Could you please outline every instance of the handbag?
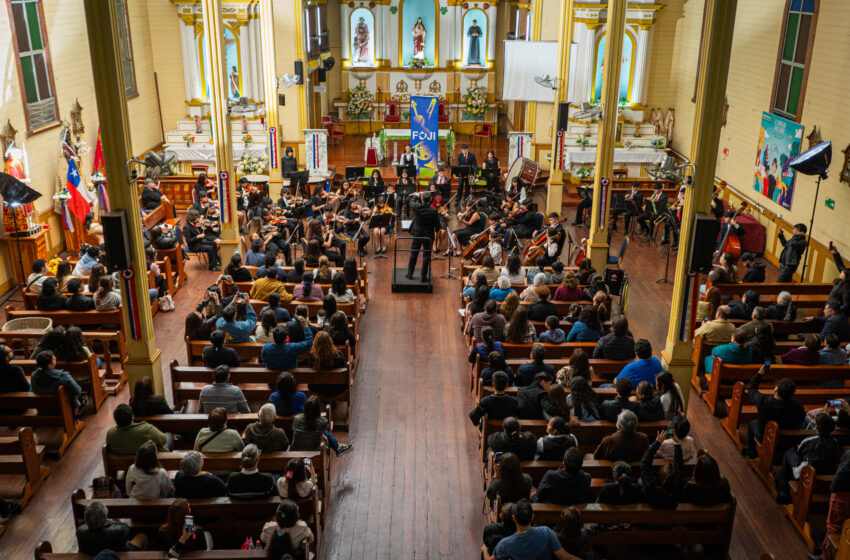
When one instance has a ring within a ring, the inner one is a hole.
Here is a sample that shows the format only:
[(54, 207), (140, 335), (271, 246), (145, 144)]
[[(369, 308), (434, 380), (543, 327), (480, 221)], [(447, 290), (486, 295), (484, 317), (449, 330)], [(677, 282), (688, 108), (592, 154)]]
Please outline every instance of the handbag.
[(112, 477), (106, 476), (102, 476), (92, 479), (92, 499), (119, 499), (124, 497), (121, 489)]
[(175, 307), (172, 296), (169, 294), (165, 294), (159, 301), (159, 310), (162, 312), (170, 312), (174, 311)]

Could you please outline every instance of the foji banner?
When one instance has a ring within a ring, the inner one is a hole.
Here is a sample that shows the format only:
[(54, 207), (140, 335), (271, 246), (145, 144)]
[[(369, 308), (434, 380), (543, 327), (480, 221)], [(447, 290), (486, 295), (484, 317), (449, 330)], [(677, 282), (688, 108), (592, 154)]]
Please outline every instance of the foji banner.
[(803, 133), (803, 125), (794, 122), (772, 114), (768, 112), (763, 112), (754, 177), (753, 189), (786, 209), (790, 209), (793, 197), (796, 173), (789, 165), (790, 160), (799, 154)]
[(438, 97), (411, 96), (411, 138), (410, 143), (416, 157), (417, 171), (426, 168), (436, 172), (437, 168), (439, 151), (438, 124), (439, 113), (438, 108)]

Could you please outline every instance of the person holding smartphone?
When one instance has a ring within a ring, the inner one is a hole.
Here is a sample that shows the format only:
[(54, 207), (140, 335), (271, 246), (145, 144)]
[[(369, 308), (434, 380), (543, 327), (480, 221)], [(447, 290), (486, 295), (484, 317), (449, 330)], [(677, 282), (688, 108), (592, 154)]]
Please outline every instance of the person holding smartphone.
[(179, 558), (181, 553), (193, 551), (203, 551), (212, 549), (212, 536), (195, 523), (188, 500), (180, 498), (173, 501), (168, 510), (165, 524), (159, 527), (156, 540), (156, 548), (169, 551), (164, 558)]

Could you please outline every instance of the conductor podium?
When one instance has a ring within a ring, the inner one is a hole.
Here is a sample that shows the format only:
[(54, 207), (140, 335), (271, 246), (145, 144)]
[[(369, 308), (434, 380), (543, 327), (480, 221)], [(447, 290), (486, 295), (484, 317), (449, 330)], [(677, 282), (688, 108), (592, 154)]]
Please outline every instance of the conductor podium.
[[(433, 250), (433, 240), (426, 237), (400, 237), (396, 236), (393, 245), (393, 268), (391, 288), (391, 292), (406, 292), (433, 293), (433, 272), (431, 268), (432, 262), (428, 259), (428, 270), (425, 283), (422, 279), (422, 271), (424, 256)], [(407, 277), (407, 270), (408, 258), (414, 250), (414, 245), (419, 245), (417, 263), (411, 279)]]

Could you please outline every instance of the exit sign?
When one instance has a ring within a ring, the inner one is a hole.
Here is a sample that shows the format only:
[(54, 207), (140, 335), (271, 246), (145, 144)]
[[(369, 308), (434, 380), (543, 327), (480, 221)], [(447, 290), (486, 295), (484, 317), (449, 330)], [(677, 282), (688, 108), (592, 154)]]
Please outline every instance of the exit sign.
[(825, 206), (833, 211), (835, 207), (835, 203), (834, 199), (829, 198), (825, 198)]

